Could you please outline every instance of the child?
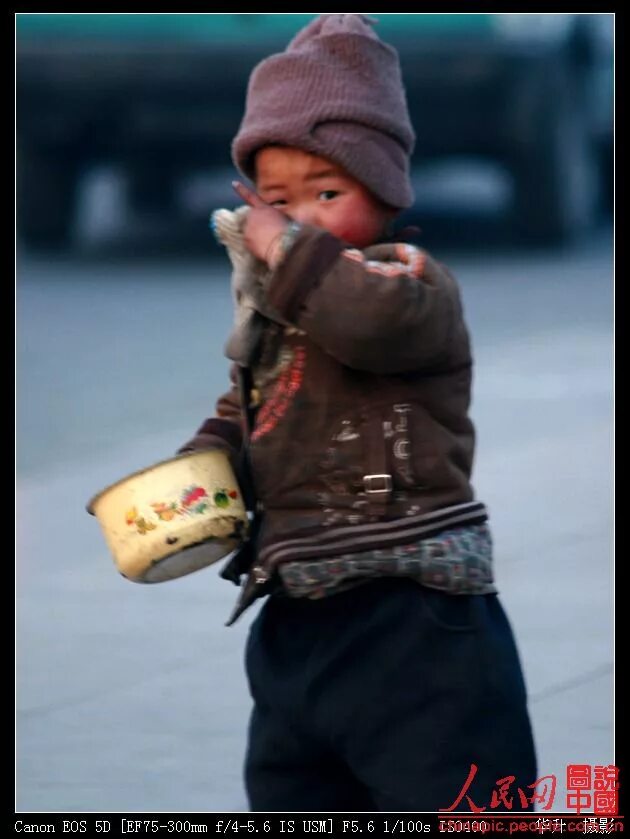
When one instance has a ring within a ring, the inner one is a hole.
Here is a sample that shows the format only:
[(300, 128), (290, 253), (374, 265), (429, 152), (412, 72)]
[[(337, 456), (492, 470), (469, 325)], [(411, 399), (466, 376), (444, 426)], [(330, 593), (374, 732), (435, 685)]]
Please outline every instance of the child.
[(531, 809), (535, 791), (536, 763), (519, 656), (493, 584), (491, 543), (484, 504), (475, 500), (470, 482), (475, 435), (469, 416), (472, 361), (457, 285), (450, 273), (423, 250), (391, 239), (391, 220), (413, 202), (408, 163), (414, 143), (396, 51), (378, 39), (368, 18), (352, 14), (325, 14), (312, 21), (283, 51), (256, 66), (250, 81), (244, 118), (232, 147), (238, 169), (256, 183), (256, 194), (239, 183), (235, 187), (248, 206), (215, 214), (217, 233), (233, 260), (237, 321), (226, 350), (233, 362), (231, 391), (219, 399), (216, 413), (180, 451), (207, 446), (227, 447), (237, 462), (242, 483), (253, 486), (251, 505), (256, 512), (252, 538), (221, 573), (238, 584), (247, 576), (229, 626), (258, 596), (268, 595), (251, 627), (246, 648), (246, 669), (254, 704), (249, 727), (244, 782), (253, 811), (407, 811)]

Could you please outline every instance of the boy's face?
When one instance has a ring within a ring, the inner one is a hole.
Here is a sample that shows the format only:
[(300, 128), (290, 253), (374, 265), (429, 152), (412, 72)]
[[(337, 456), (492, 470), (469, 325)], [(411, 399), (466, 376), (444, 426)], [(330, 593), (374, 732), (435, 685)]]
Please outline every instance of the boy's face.
[(304, 151), (298, 148), (269, 146), (262, 149), (256, 154), (256, 184), (257, 192), (265, 202), (277, 208), (297, 223), (308, 223), (322, 228), (356, 248), (364, 248), (378, 240), (384, 233), (388, 221), (395, 216), (396, 211), (380, 202), (360, 183), (347, 173), (343, 168), (327, 159)]

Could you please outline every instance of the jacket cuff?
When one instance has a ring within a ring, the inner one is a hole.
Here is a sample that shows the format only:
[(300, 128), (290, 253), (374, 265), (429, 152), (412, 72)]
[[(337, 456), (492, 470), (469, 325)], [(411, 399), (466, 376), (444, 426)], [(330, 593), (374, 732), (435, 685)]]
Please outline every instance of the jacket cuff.
[(274, 309), (290, 323), (295, 323), (304, 302), (311, 291), (331, 268), (346, 246), (341, 240), (329, 233), (311, 225), (303, 225), (286, 253), (266, 284), (267, 299)]
[(233, 457), (238, 454), (242, 444), (242, 433), (240, 429), (234, 422), (218, 418), (206, 419), (194, 436), (177, 450), (177, 454), (189, 452), (207, 448), (216, 448), (227, 449)]

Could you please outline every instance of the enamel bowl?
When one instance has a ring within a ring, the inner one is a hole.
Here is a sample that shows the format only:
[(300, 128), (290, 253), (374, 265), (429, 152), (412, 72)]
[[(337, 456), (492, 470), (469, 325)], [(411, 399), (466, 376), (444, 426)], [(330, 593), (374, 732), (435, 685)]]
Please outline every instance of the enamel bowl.
[(208, 566), (222, 559), (241, 545), (248, 529), (247, 512), (227, 452), (215, 449), (182, 454), (133, 473), (100, 491), (88, 503), (87, 510), (97, 518), (118, 570), (124, 577), (135, 582), (152, 583), (174, 579)]

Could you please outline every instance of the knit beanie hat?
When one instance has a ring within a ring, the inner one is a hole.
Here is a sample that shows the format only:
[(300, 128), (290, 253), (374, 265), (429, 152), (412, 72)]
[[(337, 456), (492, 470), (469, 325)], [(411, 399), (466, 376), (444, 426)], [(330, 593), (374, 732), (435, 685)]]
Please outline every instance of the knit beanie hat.
[(415, 136), (410, 122), (397, 50), (378, 39), (372, 28), (373, 20), (361, 14), (321, 14), (295, 36), (284, 52), (269, 56), (255, 67), (249, 80), (244, 117), (232, 145), (232, 159), (241, 173), (254, 181), (256, 152), (266, 145), (292, 146), (329, 159), (338, 164), (386, 204), (401, 209), (412, 205), (414, 198), (409, 176), (409, 159), (415, 143)]

